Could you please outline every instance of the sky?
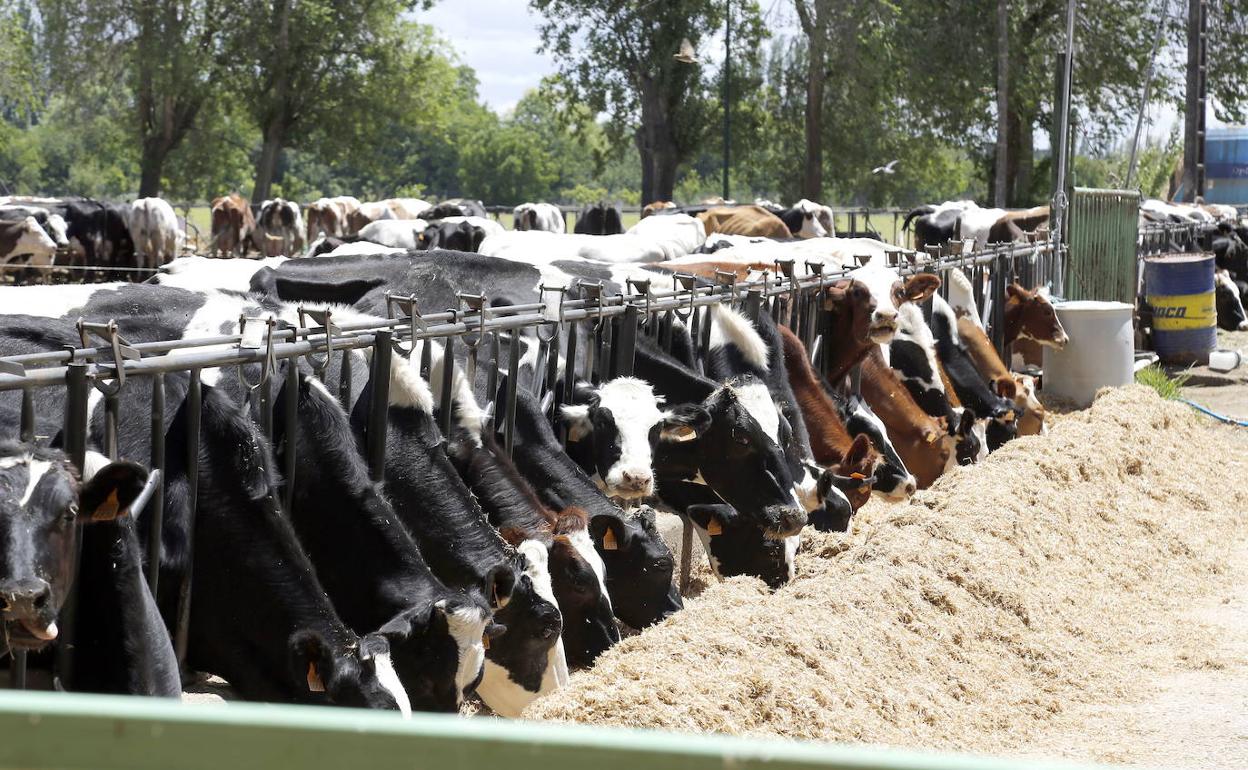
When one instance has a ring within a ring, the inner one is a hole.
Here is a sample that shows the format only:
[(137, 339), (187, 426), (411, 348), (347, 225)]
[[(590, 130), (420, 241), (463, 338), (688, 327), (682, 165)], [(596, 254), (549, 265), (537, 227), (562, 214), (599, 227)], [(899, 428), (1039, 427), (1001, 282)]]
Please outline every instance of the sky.
[(513, 108), (525, 91), (537, 87), (542, 77), (554, 73), (554, 63), (548, 55), (535, 53), (540, 41), (537, 16), (529, 13), (527, 0), (439, 0), (431, 10), (417, 13), (415, 19), (436, 27), (458, 53), (463, 62), (475, 70), (480, 82), (479, 91), (482, 98), (496, 112), (503, 113)]

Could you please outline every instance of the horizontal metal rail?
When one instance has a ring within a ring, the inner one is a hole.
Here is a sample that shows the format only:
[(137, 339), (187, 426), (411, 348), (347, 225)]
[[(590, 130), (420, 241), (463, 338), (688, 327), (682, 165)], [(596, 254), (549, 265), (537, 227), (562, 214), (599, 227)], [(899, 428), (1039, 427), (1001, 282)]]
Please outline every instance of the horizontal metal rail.
[[(600, 300), (562, 299), (555, 310), (546, 310), (548, 302), (486, 309), (485, 314), (448, 311), (419, 317), (420, 328), (414, 331), (412, 318), (370, 319), (347, 323), (332, 323), (338, 335), (327, 338), (324, 326), (273, 330), (273, 352), (261, 348), (239, 349), (243, 334), (133, 344), (129, 347), (140, 355), (140, 359), (120, 362), (125, 377), (261, 363), (270, 355), (277, 359), (326, 353), (330, 349), (358, 349), (373, 345), (375, 331), (394, 331), (396, 341), (436, 339), (481, 332), (501, 332), (543, 325), (556, 321), (573, 322), (622, 315), (630, 305), (651, 314), (745, 300), (752, 291), (768, 297), (824, 287), (846, 278), (855, 267), (834, 272), (791, 279), (778, 276), (721, 286), (707, 285), (656, 293), (603, 296)], [(63, 384), (66, 365), (113, 356), (111, 347), (82, 348), (0, 358), (0, 391)], [(897, 269), (903, 275), (988, 265), (1002, 259), (1018, 258), (1054, 248), (1048, 241), (1037, 244), (1011, 244), (976, 253), (932, 259), (901, 250), (890, 250), (902, 255), (914, 256), (914, 262), (902, 262)], [(92, 362), (87, 374), (93, 378), (111, 379), (117, 375), (117, 361), (104, 364)], [(234, 349), (188, 352), (204, 347), (230, 347)]]
[(804, 742), (541, 723), (419, 714), (405, 721), (396, 714), (344, 708), (231, 703), (224, 706), (186, 705), (153, 699), (59, 693), (6, 693), (0, 693), (0, 767), (30, 770), (204, 770), (297, 767), (307, 770), (367, 766), (372, 770), (427, 768), (458, 770), (505, 767), (509, 770), (633, 770), (650, 767), (668, 770), (1036, 770), (1076, 767), (1065, 763), (935, 754)]

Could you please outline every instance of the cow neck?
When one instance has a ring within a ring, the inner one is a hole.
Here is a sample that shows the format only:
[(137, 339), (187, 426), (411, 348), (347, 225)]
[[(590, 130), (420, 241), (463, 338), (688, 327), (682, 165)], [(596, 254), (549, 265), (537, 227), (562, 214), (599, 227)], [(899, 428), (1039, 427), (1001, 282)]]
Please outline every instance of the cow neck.
[(513, 463), (508, 461), (492, 435), (484, 433), (480, 436), (481, 446), (477, 447), (467, 441), (457, 441), (452, 448), (453, 462), (497, 529), (516, 533), (526, 540), (537, 540), (546, 545), (550, 545), (555, 515), (544, 505)]
[[(376, 628), (418, 600), (432, 600), (438, 584), (410, 535), (400, 525), (397, 516), (369, 479), (345, 413), (316, 380), (308, 378), (299, 393), (296, 425), (291, 427), (278, 418), (277, 440), (296, 440), (297, 468), (294, 483), (292, 519), (312, 562), (321, 565), (322, 582), (349, 624), (358, 630)], [(369, 570), (342, 569), (344, 555), (368, 554)], [(287, 391), (283, 389), (273, 412), (284, 416)]]
[(633, 375), (652, 384), (655, 393), (662, 396), (669, 405), (704, 402), (719, 388), (719, 384), (709, 378), (701, 376), (691, 371), (677, 359), (655, 348), (639, 345), (636, 351)]
[(502, 542), (490, 526), (477, 502), (459, 477), (442, 447), (441, 438), (431, 414), (414, 407), (390, 405), (386, 460), (385, 489), (398, 514), (417, 541), (421, 550), (436, 574), (446, 582), (469, 588), (481, 586), (492, 569), (510, 562)]
[[(843, 316), (839, 310), (823, 312), (824, 319), (822, 337), (823, 354), (825, 362), (826, 380), (831, 383), (839, 383), (850, 374), (854, 367), (862, 363), (873, 348), (879, 348), (875, 343), (853, 339), (849, 329), (838, 328), (838, 321)], [(846, 323), (841, 325), (852, 328), (852, 319), (848, 319)]]
[(1018, 339), (1022, 331), (1023, 321), (1023, 304), (1011, 295), (1006, 301), (1004, 308), (1004, 337), (1007, 345)]

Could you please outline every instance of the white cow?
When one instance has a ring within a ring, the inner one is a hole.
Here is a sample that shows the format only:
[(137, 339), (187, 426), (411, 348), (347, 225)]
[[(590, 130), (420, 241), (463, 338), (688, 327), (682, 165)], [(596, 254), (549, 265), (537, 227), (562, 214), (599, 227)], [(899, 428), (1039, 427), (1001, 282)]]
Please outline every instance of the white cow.
[(152, 283), (195, 291), (222, 290), (245, 292), (250, 290), (251, 277), (262, 268), (276, 268), (289, 259), (283, 256), (269, 257), (253, 260), (222, 260), (199, 256), (188, 256), (178, 258), (160, 267)]
[(416, 249), (418, 245), (418, 239), (428, 225), (423, 219), (400, 219), (398, 220), (379, 220), (370, 223), (360, 230), (359, 237), (363, 240), (390, 248), (401, 249)]
[(323, 234), (340, 238), (347, 233), (347, 217), (361, 206), (361, 202), (353, 196), (338, 196), (333, 198), (325, 197), (320, 198), (307, 206), (307, 232), (306, 239), (309, 244), (319, 235)]
[(161, 198), (148, 197), (135, 200), (131, 205), (128, 226), (135, 248), (137, 265), (141, 267), (156, 268), (177, 256), (182, 238), (182, 233), (172, 206)]
[(424, 200), (413, 198), (388, 198), (381, 202), (389, 206), (396, 219), (416, 220), (420, 218), (428, 209), (432, 208), (432, 204)]
[(513, 211), (513, 228), (518, 231), (537, 230), (556, 233), (566, 233), (566, 223), (562, 212), (556, 205), (541, 202), (539, 203), (525, 203), (515, 207)]
[(304, 225), (298, 203), (280, 198), (266, 200), (261, 204), (253, 235), (258, 250), (265, 256), (271, 257), (298, 254), (304, 248)]

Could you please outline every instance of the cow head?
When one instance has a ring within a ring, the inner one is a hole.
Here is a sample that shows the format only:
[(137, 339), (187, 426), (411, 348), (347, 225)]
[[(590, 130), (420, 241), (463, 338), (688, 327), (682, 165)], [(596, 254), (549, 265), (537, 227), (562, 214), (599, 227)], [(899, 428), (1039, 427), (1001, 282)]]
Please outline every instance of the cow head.
[(486, 654), (484, 676), (478, 688), (479, 695), (495, 713), (509, 717), (518, 717), (525, 706), (541, 695), (567, 683), (567, 662), (560, 636), (564, 629), (564, 622), (552, 590), (552, 576), (549, 571), (547, 548), (535, 540), (525, 540), (517, 549), (523, 562), (521, 577), (509, 603), (494, 615), (495, 621), (507, 630), (500, 640), (489, 644)]
[(1016, 404), (1017, 386), (1013, 379), (1001, 379), (993, 382), (993, 389), (1000, 401), (993, 406), (993, 413), (987, 425), (986, 436), (988, 451), (994, 451), (1018, 435), (1018, 421), (1020, 410)]
[(1007, 299), (1005, 310), (1006, 318), (1006, 327), (1018, 329), (1017, 337), (1031, 340), (1039, 344), (1059, 349), (1063, 348), (1069, 339), (1056, 314), (1055, 310), (1043, 288), (1031, 292), (1015, 282), (1006, 287)]
[(955, 437), (956, 443), (955, 456), (958, 465), (967, 465), (978, 463), (986, 454), (987, 449), (984, 440), (980, 435), (980, 431), (973, 413), (968, 409), (962, 409), (952, 432)]
[(871, 343), (875, 334), (873, 326), (877, 302), (867, 284), (861, 281), (852, 280), (840, 281), (826, 288), (824, 292), (824, 309), (834, 316), (834, 327), (838, 332), (859, 343)]
[(1230, 331), (1241, 331), (1248, 330), (1248, 315), (1245, 311), (1242, 301), (1240, 290), (1228, 270), (1216, 270), (1215, 275), (1215, 292), (1217, 325), (1221, 328)]
[(30, 255), (33, 261), (45, 261), (54, 255), (57, 249), (57, 244), (48, 234), (33, 216), (29, 216), (17, 223), (12, 229), (14, 235), (12, 248), (5, 253), (0, 255), (0, 259), (6, 258), (11, 255)]
[(615, 616), (631, 627), (640, 629), (661, 621), (683, 607), (683, 602), (672, 581), (674, 562), (671, 552), (659, 535), (653, 510), (644, 507), (634, 516), (602, 514), (592, 517), (589, 523), (590, 536), (605, 565), (607, 587), (612, 598)]
[(79, 483), (77, 473), (63, 454), (29, 445), (8, 443), (0, 445), (0, 556), (0, 615), (3, 619), (6, 639), (9, 649), (39, 649), (58, 637), (56, 620), (73, 579), (77, 523), (111, 519), (128, 514), (128, 509), (142, 490), (148, 474), (141, 466), (127, 462), (108, 463), (87, 481)]
[(826, 509), (830, 491), (828, 487), (833, 486), (843, 494), (853, 511), (859, 510), (870, 497), (877, 470), (883, 462), (881, 456), (872, 446), (869, 437), (865, 434), (858, 434), (840, 462), (820, 475), (820, 486), (819, 495)]
[(620, 377), (595, 387), (581, 381), (574, 386), (572, 403), (561, 407), (560, 418), (566, 427), (569, 444), (589, 444), (595, 483), (610, 497), (632, 500), (651, 497), (655, 491), (653, 468), (655, 446), (660, 442), (682, 442), (696, 438), (698, 427), (709, 421), (704, 409), (697, 405), (683, 405), (671, 410), (661, 410), (663, 398), (654, 394), (651, 384), (634, 377)]
[(777, 588), (792, 579), (795, 573), (795, 560), (799, 539), (796, 534), (778, 538), (767, 537), (754, 523), (741, 516), (730, 505), (693, 505), (685, 512), (695, 528), (716, 574), (726, 576), (747, 574), (760, 578), (771, 588)]
[(291, 669), (290, 675), (304, 693), (309, 702), (323, 702), (343, 706), (401, 711), (410, 716), (410, 702), (390, 659), (390, 648), (385, 636), (370, 634), (348, 643), (332, 643), (316, 630), (302, 628), (291, 635), (288, 642)]
[(896, 271), (873, 261), (863, 268), (853, 271), (851, 277), (866, 284), (876, 302), (870, 317), (869, 341), (881, 344), (890, 343), (898, 328), (898, 309), (907, 302), (923, 303), (941, 286), (940, 278), (934, 274), (922, 273), (900, 280)]
[(701, 405), (702, 409), (692, 413), (697, 422), (687, 422), (686, 439), (678, 442), (665, 442), (659, 445), (657, 464), (668, 474), (708, 486), (717, 497), (740, 512), (740, 522), (752, 522), (766, 538), (778, 539), (797, 534), (806, 523), (806, 510), (795, 494), (795, 483), (779, 436), (782, 421), (765, 383), (750, 376), (717, 388)]
[(842, 416), (851, 435), (866, 435), (880, 454), (880, 461), (872, 475), (872, 491), (883, 499), (890, 501), (899, 501), (907, 499), (917, 490), (916, 478), (910, 473), (895, 447), (882, 421), (861, 397), (854, 395), (842, 406)]
[(1015, 403), (1020, 407), (1020, 414), (1018, 420), (1018, 435), (1022, 436), (1033, 435), (1041, 435), (1047, 432), (1046, 419), (1046, 410), (1035, 394), (1035, 379), (1029, 375), (1013, 374), (1016, 387)]

